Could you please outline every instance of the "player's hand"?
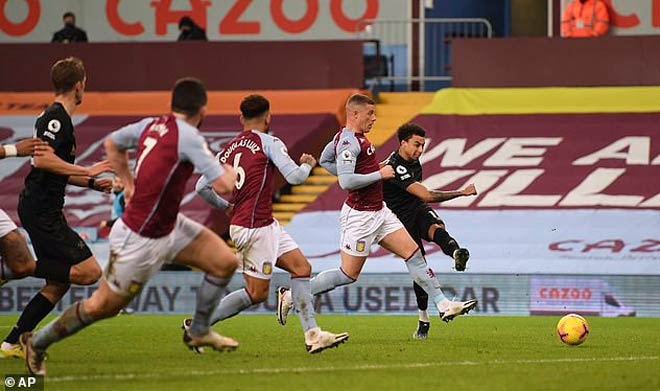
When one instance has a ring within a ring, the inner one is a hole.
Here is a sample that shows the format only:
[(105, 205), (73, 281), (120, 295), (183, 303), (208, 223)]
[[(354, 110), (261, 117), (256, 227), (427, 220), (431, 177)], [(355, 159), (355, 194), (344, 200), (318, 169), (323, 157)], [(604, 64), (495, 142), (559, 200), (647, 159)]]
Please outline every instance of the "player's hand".
[(474, 184), (467, 184), (469, 185), (465, 187), (462, 192), (464, 196), (469, 196), (476, 195), (478, 194), (476, 188)]
[(112, 191), (113, 187), (113, 178), (109, 178), (105, 177), (107, 178), (102, 178), (95, 180), (94, 185), (94, 190), (110, 194), (109, 193)]
[(108, 160), (104, 160), (94, 164), (93, 166), (89, 167), (88, 168), (88, 176), (93, 177), (95, 177), (105, 172), (113, 172), (109, 161)]
[(317, 160), (311, 155), (309, 154), (303, 153), (300, 158), (300, 164), (302, 164), (306, 163), (312, 167), (313, 168), (317, 164)]
[(29, 156), (34, 155), (38, 147), (45, 147), (50, 148), (47, 142), (45, 142), (38, 138), (29, 138), (18, 141), (15, 145), (17, 152), (17, 156)]
[(389, 165), (386, 165), (379, 170), (382, 179), (385, 180), (391, 179), (395, 176), (393, 167)]

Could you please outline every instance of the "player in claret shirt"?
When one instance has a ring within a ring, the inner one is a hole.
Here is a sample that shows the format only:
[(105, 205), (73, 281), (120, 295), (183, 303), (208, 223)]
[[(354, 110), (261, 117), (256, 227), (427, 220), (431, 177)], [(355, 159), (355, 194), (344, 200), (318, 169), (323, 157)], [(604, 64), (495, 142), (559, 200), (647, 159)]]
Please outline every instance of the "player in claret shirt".
[[(233, 292), (223, 298), (212, 319), (212, 325), (233, 316), (253, 305), (265, 301), (268, 297), (270, 282), (274, 265), (291, 273), (291, 288), (278, 287), (278, 299), (286, 294), (291, 296), (297, 307), (298, 314), (305, 334), (305, 342), (308, 353), (317, 353), (345, 342), (349, 337), (348, 333), (334, 334), (319, 328), (315, 322), (310, 283), (311, 266), (289, 234), (282, 228), (272, 214), (272, 201), (275, 167), (290, 184), (301, 184), (306, 180), (316, 161), (311, 155), (302, 154), (299, 166), (291, 159), (283, 142), (267, 133), (271, 124), (270, 105), (268, 100), (260, 95), (251, 95), (244, 98), (240, 104), (242, 132), (226, 144), (218, 156), (220, 164), (231, 164), (238, 174), (231, 205), (213, 191), (202, 177), (197, 186), (199, 194), (209, 202), (221, 209), (231, 208), (230, 235), (237, 248), (246, 287)], [(286, 323), (286, 316), (277, 318), (281, 324)]]
[[(426, 188), (422, 183), (422, 168), (419, 159), (423, 152), (425, 141), (425, 130), (418, 125), (410, 123), (401, 126), (397, 132), (398, 139), (400, 143), (399, 148), (390, 155), (385, 163), (394, 169), (394, 178), (383, 183), (383, 191), (385, 202), (390, 209), (394, 212), (418, 246), (421, 252), (425, 254), (424, 246), (422, 240), (436, 243), (444, 253), (454, 259), (456, 271), (464, 271), (469, 257), (469, 250), (460, 247), (455, 239), (449, 235), (445, 228), (445, 224), (428, 204), (446, 201), (459, 197), (477, 195), (475, 185), (470, 184), (461, 190), (453, 191), (433, 191)], [(430, 326), (430, 320), (427, 313), (428, 301), (428, 295), (420, 285), (414, 282), (414, 289), (418, 303), (419, 315), (418, 327), (412, 337), (416, 339), (426, 339)]]
[[(231, 167), (218, 165), (198, 129), (206, 114), (207, 95), (204, 85), (197, 79), (185, 78), (177, 81), (172, 92), (171, 113), (160, 117), (149, 117), (113, 132), (105, 140), (105, 149), (114, 171), (123, 181), (125, 188), (126, 210), (113, 226), (109, 237), (110, 255), (107, 267), (98, 289), (88, 299), (77, 302), (62, 312), (60, 316), (33, 335), (29, 332), (22, 334), (20, 340), (25, 352), (27, 369), (32, 374), (45, 375), (46, 369), (44, 359), (49, 346), (100, 320), (114, 316), (132, 301), (149, 279), (165, 262), (174, 262), (198, 268), (206, 273), (197, 293), (196, 311), (189, 331), (185, 334), (183, 342), (190, 348), (208, 346), (216, 350), (234, 350), (239, 346), (237, 341), (221, 335), (210, 329), (209, 320), (237, 266), (236, 257), (223, 240), (207, 228), (179, 213), (180, 203), (183, 197), (186, 183), (195, 169), (205, 177), (217, 192), (225, 193), (233, 188), (236, 175)], [(135, 173), (131, 173), (127, 153), (128, 149), (137, 149)]]
[[(403, 259), (411, 276), (432, 298), (442, 319), (447, 322), (472, 310), (477, 304), (477, 300), (469, 300), (465, 302), (452, 301), (446, 298), (434, 273), (428, 266), (418, 244), (414, 241), (396, 216), (384, 203), (382, 186), (384, 181), (393, 179), (395, 175), (393, 167), (389, 165), (380, 166), (376, 158), (375, 149), (366, 136), (373, 126), (376, 119), (375, 110), (375, 102), (367, 96), (360, 94), (353, 94), (348, 100), (346, 106), (346, 125), (326, 146), (321, 157), (321, 165), (330, 172), (338, 176), (339, 185), (348, 191), (348, 196), (342, 208), (340, 216), (341, 234), (340, 244), (341, 268), (323, 271), (312, 280), (312, 293), (316, 295), (356, 281), (369, 254), (372, 244), (377, 243), (389, 251)], [(290, 298), (284, 296), (286, 303), (292, 305)], [(286, 310), (287, 306), (281, 306)]]

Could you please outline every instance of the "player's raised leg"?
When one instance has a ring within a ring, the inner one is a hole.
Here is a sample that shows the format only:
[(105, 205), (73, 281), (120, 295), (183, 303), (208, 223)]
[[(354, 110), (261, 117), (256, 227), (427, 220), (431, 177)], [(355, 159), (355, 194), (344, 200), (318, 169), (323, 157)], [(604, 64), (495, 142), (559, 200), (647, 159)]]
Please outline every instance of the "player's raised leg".
[(458, 271), (465, 271), (468, 260), (470, 256), (469, 251), (465, 248), (461, 248), (458, 243), (446, 230), (444, 223), (440, 223), (431, 225), (428, 230), (428, 238), (435, 243), (442, 249), (443, 253), (453, 258), (455, 262), (455, 269)]

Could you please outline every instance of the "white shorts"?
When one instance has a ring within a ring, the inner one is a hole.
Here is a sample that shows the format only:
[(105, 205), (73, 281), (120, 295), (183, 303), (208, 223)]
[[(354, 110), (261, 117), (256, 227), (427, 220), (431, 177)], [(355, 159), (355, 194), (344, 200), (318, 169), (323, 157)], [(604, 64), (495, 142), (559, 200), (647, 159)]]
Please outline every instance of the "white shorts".
[(229, 231), (232, 239), (238, 251), (237, 254), (243, 273), (255, 278), (264, 279), (268, 280), (272, 277), (273, 267), (280, 256), (298, 248), (298, 246), (288, 233), (280, 226), (278, 221), (274, 219), (274, 222), (268, 226), (257, 228), (248, 228), (236, 225), (231, 225)]
[(105, 273), (105, 278), (113, 291), (118, 294), (129, 297), (137, 295), (150, 277), (160, 270), (161, 266), (172, 261), (178, 253), (191, 243), (204, 228), (202, 225), (178, 213), (176, 224), (172, 232), (166, 236), (159, 238), (149, 238), (139, 235), (126, 226), (121, 218), (117, 220), (113, 226), (109, 236), (110, 256)]
[(387, 206), (383, 205), (382, 209), (378, 211), (360, 211), (352, 208), (345, 203), (341, 208), (340, 221), (341, 231), (340, 250), (350, 255), (359, 257), (368, 256), (373, 242), (378, 243), (386, 236), (404, 227), (397, 217)]
[(9, 233), (17, 229), (17, 227), (15, 224), (8, 215), (3, 211), (5, 210), (0, 209), (0, 238), (4, 237), (5, 236)]

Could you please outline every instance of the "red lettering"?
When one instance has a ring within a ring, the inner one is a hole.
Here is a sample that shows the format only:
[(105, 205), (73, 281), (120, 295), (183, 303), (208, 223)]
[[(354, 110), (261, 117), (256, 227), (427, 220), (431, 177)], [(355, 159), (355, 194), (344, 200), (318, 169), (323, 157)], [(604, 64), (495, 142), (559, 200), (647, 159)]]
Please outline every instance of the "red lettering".
[(155, 8), (155, 13), (156, 35), (162, 36), (167, 34), (167, 26), (170, 24), (174, 24), (178, 25), (179, 20), (184, 16), (188, 16), (194, 20), (194, 22), (206, 30), (207, 11), (207, 7), (211, 5), (211, 1), (207, 0), (188, 0), (191, 6), (191, 10), (179, 10), (175, 11), (171, 10), (172, 0), (156, 0), (151, 2), (151, 6)]
[(575, 300), (579, 299), (581, 295), (580, 294), (580, 290), (576, 288), (572, 288), (570, 292), (571, 298)]
[(581, 252), (585, 253), (595, 249), (610, 249), (612, 253), (618, 253), (624, 248), (625, 244), (622, 240), (616, 239), (610, 240), (604, 240), (597, 242), (593, 244), (587, 244)]
[(293, 34), (301, 33), (309, 29), (314, 23), (318, 15), (319, 9), (319, 5), (318, 0), (306, 0), (307, 9), (303, 17), (297, 20), (291, 20), (283, 13), (283, 4), (284, 0), (271, 0), (270, 9), (272, 17), (276, 25), (285, 32)]
[(539, 292), (539, 296), (542, 298), (547, 298), (547, 288), (541, 288)]
[(555, 288), (551, 288), (550, 290), (549, 297), (553, 299), (555, 299), (559, 298), (559, 291)]
[(660, 0), (653, 0), (652, 7), (652, 26), (655, 27), (660, 27)]
[(331, 0), (330, 7), (331, 15), (336, 24), (344, 31), (350, 33), (355, 33), (363, 30), (367, 26), (362, 24), (359, 30), (358, 26), (360, 22), (366, 19), (374, 19), (378, 16), (379, 0), (366, 0), (366, 9), (362, 16), (356, 19), (351, 19), (344, 14), (342, 7), (342, 0)]
[(569, 288), (561, 288), (561, 297), (562, 299), (566, 299), (568, 298)]
[(31, 32), (37, 24), (40, 18), (40, 4), (39, 0), (25, 0), (28, 6), (28, 13), (25, 19), (21, 22), (15, 23), (8, 19), (5, 13), (5, 7), (7, 3), (7, 0), (0, 0), (0, 30), (7, 34), (7, 35), (16, 37), (23, 36)]
[(107, 0), (106, 5), (106, 16), (109, 23), (112, 28), (119, 33), (123, 35), (130, 36), (135, 36), (143, 33), (145, 30), (143, 26), (139, 21), (132, 23), (128, 23), (122, 19), (122, 18), (119, 14), (119, 2), (122, 0)]
[(590, 289), (588, 288), (587, 287), (584, 291), (583, 297), (587, 300), (590, 300), (591, 296), (592, 298), (592, 293)]
[(564, 244), (571, 243), (579, 243), (582, 241), (578, 240), (565, 240), (567, 241), (563, 241), (552, 243), (549, 246), (549, 250), (554, 251), (566, 252), (575, 250), (571, 247), (560, 247)]
[(635, 13), (628, 15), (622, 15), (618, 14), (612, 5), (610, 0), (603, 0), (607, 7), (609, 12), (611, 25), (616, 27), (627, 28), (637, 27), (640, 23), (639, 17)]
[(261, 23), (257, 21), (239, 21), (240, 17), (251, 4), (252, 0), (238, 0), (230, 9), (229, 11), (220, 23), (219, 30), (220, 34), (260, 34)]
[(660, 240), (650, 239), (646, 239), (641, 242), (646, 243), (646, 244), (641, 245), (630, 250), (630, 252), (643, 252), (647, 253), (656, 252), (660, 252)]

